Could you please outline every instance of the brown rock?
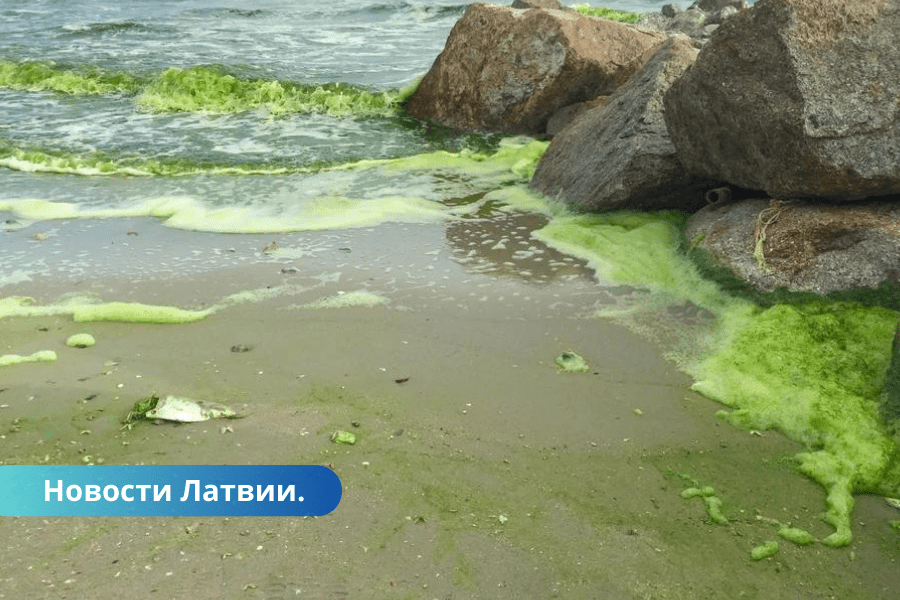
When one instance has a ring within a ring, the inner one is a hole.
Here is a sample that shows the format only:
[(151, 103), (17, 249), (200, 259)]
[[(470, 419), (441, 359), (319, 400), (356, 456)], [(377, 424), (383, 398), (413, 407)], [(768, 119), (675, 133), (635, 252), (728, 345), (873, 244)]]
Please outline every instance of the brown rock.
[(687, 223), (686, 234), (695, 244), (712, 252), (718, 261), (758, 289), (769, 291), (781, 286), (796, 291), (812, 291), (820, 294), (859, 287), (875, 288), (885, 281), (900, 283), (900, 203), (864, 203), (837, 205), (768, 199), (756, 199), (727, 204), (710, 205), (694, 214)]
[(719, 27), (699, 55), (695, 64), (665, 95), (666, 123), (681, 162), (691, 171), (748, 189), (760, 189), (777, 198), (819, 197), (852, 201), (900, 192), (900, 0), (855, 1), (843, 0), (762, 0), (749, 9), (736, 14)]
[(535, 189), (577, 211), (595, 211), (625, 208), (652, 210), (667, 208), (696, 209), (704, 204), (704, 192), (716, 183), (689, 175), (675, 157), (675, 149), (669, 140), (661, 110), (663, 93), (695, 59), (697, 51), (687, 37), (671, 37), (631, 79), (611, 96), (605, 106), (588, 110), (555, 137), (539, 163), (531, 185)]
[(648, 52), (666, 40), (664, 34), (568, 11), (532, 9), (524, 10), (472, 3), (451, 31), (445, 47), (407, 104), (407, 110), (413, 116), (429, 119), (457, 128), (508, 133), (542, 133), (550, 116), (564, 106), (609, 94), (625, 82), (643, 63)]

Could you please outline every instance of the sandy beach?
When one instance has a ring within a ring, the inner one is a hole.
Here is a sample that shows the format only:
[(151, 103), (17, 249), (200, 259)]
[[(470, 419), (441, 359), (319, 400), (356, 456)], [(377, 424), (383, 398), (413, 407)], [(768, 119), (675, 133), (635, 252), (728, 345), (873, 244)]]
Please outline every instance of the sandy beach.
[[(104, 300), (216, 309), (205, 319), (185, 324), (75, 323), (69, 314), (4, 318), (2, 354), (55, 350), (58, 360), (0, 369), (0, 445), (4, 464), (316, 464), (331, 466), (343, 482), (343, 497), (335, 512), (320, 518), (5, 518), (0, 523), (0, 598), (614, 598), (891, 598), (896, 596), (897, 536), (886, 522), (897, 515), (881, 498), (858, 496), (850, 548), (800, 547), (776, 536), (779, 525), (798, 527), (824, 538), (831, 529), (819, 520), (825, 492), (797, 472), (792, 456), (802, 448), (772, 431), (753, 436), (715, 417), (721, 406), (689, 390), (691, 380), (663, 357), (660, 348), (617, 324), (593, 317), (593, 310), (630, 290), (596, 285), (582, 262), (543, 250), (542, 262), (515, 250), (515, 234), (503, 249), (485, 232), (440, 225), (387, 225), (370, 229), (271, 236), (193, 236), (191, 246), (152, 220), (66, 221), (4, 233), (8, 253), (44, 252), (82, 238), (87, 254), (62, 253), (53, 275), (5, 285), (1, 296), (26, 295), (45, 307), (74, 292)], [(226, 403), (246, 418), (185, 424), (139, 422), (130, 430), (121, 423), (135, 402), (156, 392)], [(728, 523), (716, 524), (701, 498), (682, 498), (684, 489), (712, 485)], [(562, 373), (554, 359), (567, 350), (585, 357), (589, 372)], [(98, 342), (89, 349), (68, 348), (64, 341), (74, 333), (91, 333)], [(759, 561), (750, 560), (751, 548), (778, 539), (779, 553)], [(351, 430), (359, 439), (352, 447), (329, 441), (334, 430)], [(528, 227), (511, 218), (497, 227), (527, 237)], [(116, 259), (138, 271), (113, 274)]]

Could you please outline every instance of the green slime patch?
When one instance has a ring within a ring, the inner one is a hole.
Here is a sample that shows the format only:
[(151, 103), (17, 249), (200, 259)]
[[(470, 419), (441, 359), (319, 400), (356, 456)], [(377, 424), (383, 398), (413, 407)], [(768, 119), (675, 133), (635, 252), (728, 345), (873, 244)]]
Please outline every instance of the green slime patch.
[(29, 297), (13, 297), (0, 298), (0, 320), (9, 317), (29, 317), (70, 314), (75, 322), (92, 322), (101, 321), (135, 323), (178, 324), (201, 320), (213, 313), (213, 309), (198, 311), (187, 310), (174, 307), (128, 302), (115, 302), (99, 303), (83, 297), (74, 297), (58, 303), (44, 306), (34, 305)]
[(53, 61), (18, 61), (0, 60), (0, 88), (28, 91), (51, 91), (73, 95), (93, 95), (126, 94), (134, 95), (137, 108), (153, 112), (196, 112), (216, 114), (232, 113), (263, 109), (273, 116), (302, 113), (322, 113), (334, 116), (392, 116), (398, 114), (402, 103), (412, 95), (419, 82), (415, 81), (403, 89), (378, 92), (343, 84), (308, 85), (272, 80), (240, 78), (220, 66), (197, 66), (185, 68), (170, 68), (150, 79), (125, 72), (106, 71), (93, 67), (81, 69), (61, 66)]
[(400, 104), (409, 94), (409, 90), (378, 93), (343, 84), (332, 84), (313, 86), (270, 80), (240, 79), (220, 67), (199, 66), (183, 69), (170, 67), (151, 82), (135, 100), (140, 108), (156, 112), (185, 112), (234, 113), (264, 108), (269, 114), (278, 115), (297, 113), (323, 113), (335, 116), (389, 116), (395, 114)]
[(723, 293), (717, 285), (704, 278), (682, 250), (684, 215), (673, 211), (654, 214), (618, 212), (601, 215), (557, 217), (534, 236), (564, 252), (586, 259), (602, 279), (643, 287), (671, 302), (688, 302), (707, 310), (716, 319), (711, 339), (697, 340), (692, 355), (681, 358), (681, 368), (698, 380), (693, 389), (734, 409), (719, 414), (735, 426), (758, 429), (775, 429), (806, 446), (807, 451), (797, 455), (801, 471), (827, 489), (826, 512), (822, 518), (836, 530), (822, 542), (831, 546), (843, 546), (851, 541), (850, 518), (854, 503), (853, 494), (867, 492), (895, 496), (900, 490), (900, 452), (879, 416), (878, 398), (885, 379), (898, 313), (878, 306), (865, 306), (851, 302), (806, 301), (798, 304), (775, 304), (767, 308)]
[(37, 61), (17, 62), (6, 60), (0, 60), (0, 88), (30, 91), (53, 91), (73, 95), (95, 95), (117, 93), (135, 93), (141, 85), (139, 79), (126, 73), (106, 72), (94, 68), (81, 71), (61, 67), (52, 61)]
[(621, 11), (605, 7), (593, 7), (586, 3), (572, 5), (571, 8), (580, 13), (585, 15), (603, 18), (609, 20), (628, 23), (635, 23), (641, 19), (642, 15), (639, 13)]

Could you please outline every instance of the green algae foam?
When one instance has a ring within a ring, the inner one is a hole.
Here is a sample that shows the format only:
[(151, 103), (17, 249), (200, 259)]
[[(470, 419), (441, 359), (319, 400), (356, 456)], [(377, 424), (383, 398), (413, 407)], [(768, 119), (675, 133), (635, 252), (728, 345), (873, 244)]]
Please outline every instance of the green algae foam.
[(850, 521), (856, 493), (871, 493), (894, 496), (900, 492), (900, 451), (878, 416), (878, 399), (889, 361), (892, 338), (900, 315), (893, 310), (850, 303), (818, 301), (760, 307), (746, 300), (727, 296), (713, 283), (704, 279), (680, 248), (684, 214), (663, 212), (655, 214), (619, 212), (596, 216), (563, 216), (552, 219), (535, 237), (556, 248), (587, 260), (600, 279), (646, 288), (652, 295), (650, 301), (625, 310), (600, 312), (643, 327), (655, 318), (659, 328), (672, 328), (671, 318), (653, 310), (672, 304), (693, 305), (709, 314), (710, 325), (680, 336), (694, 343), (682, 343), (671, 356), (696, 380), (693, 389), (731, 408), (719, 415), (737, 427), (777, 430), (807, 447), (797, 458), (800, 470), (826, 489), (825, 520), (835, 531), (821, 542), (830, 546), (845, 546), (852, 540)]
[(59, 315), (71, 315), (74, 322), (94, 322), (101, 321), (131, 323), (175, 324), (192, 322), (204, 319), (213, 313), (215, 309), (197, 310), (188, 310), (170, 306), (153, 305), (131, 302), (101, 302), (85, 296), (73, 296), (50, 305), (37, 305), (32, 298), (12, 296), (0, 299), (0, 320), (12, 317), (33, 317)]
[[(385, 222), (434, 223), (474, 214), (486, 201), (482, 196), (499, 188), (509, 190), (525, 186), (547, 144), (528, 138), (511, 138), (501, 143), (495, 152), (483, 153), (465, 149), (455, 153), (440, 151), (387, 160), (364, 160), (337, 166), (293, 183), (303, 191), (286, 199), (263, 198), (238, 204), (234, 198), (229, 205), (190, 197), (166, 196), (141, 200), (120, 206), (101, 206), (28, 198), (0, 199), (0, 210), (30, 221), (148, 217), (160, 219), (166, 226), (185, 230), (226, 233), (267, 233), (297, 231), (333, 230), (374, 226)], [(418, 188), (407, 186), (422, 195), (382, 194), (384, 187), (393, 188), (398, 173), (402, 178), (419, 177), (422, 181)], [(58, 163), (51, 161), (54, 170), (88, 174), (101, 167), (71, 162)], [(535, 202), (534, 197), (524, 192), (513, 194), (508, 190), (504, 196), (496, 196), (491, 202)], [(326, 193), (329, 188), (355, 188), (364, 185), (374, 189), (361, 189), (359, 197)], [(460, 203), (458, 198), (467, 196), (473, 199)], [(111, 172), (122, 174), (114, 164)]]
[(274, 116), (290, 114), (322, 113), (334, 116), (391, 116), (396, 115), (402, 102), (413, 93), (417, 81), (402, 89), (379, 92), (345, 84), (306, 85), (275, 80), (249, 79), (230, 73), (223, 66), (196, 66), (185, 68), (169, 68), (154, 76), (143, 76), (126, 72), (105, 71), (95, 67), (81, 69), (62, 66), (53, 61), (16, 61), (0, 60), (0, 88), (34, 92), (49, 91), (72, 95), (100, 95), (117, 94), (133, 96), (136, 108), (151, 112), (196, 112), (210, 114), (227, 114), (261, 109)]

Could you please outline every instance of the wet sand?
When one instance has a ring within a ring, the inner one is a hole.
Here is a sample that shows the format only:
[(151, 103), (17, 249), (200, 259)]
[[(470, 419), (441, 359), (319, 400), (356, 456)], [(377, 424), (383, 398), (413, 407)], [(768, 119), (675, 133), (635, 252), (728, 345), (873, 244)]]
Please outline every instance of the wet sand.
[[(87, 246), (82, 271), (63, 253), (55, 275), (0, 286), (0, 296), (32, 295), (43, 305), (70, 291), (90, 292), (102, 298), (204, 308), (244, 289), (269, 290), (269, 297), (231, 302), (200, 322), (177, 325), (74, 323), (69, 315), (3, 319), (1, 354), (56, 350), (59, 360), (0, 369), (0, 459), (6, 464), (320, 464), (332, 466), (345, 489), (337, 510), (320, 518), (0, 518), (0, 598), (615, 598), (895, 598), (900, 540), (886, 522), (899, 516), (878, 497), (858, 497), (850, 548), (800, 547), (782, 539), (774, 557), (752, 562), (750, 549), (776, 537), (775, 520), (824, 537), (832, 531), (817, 518), (824, 508), (824, 491), (797, 473), (791, 458), (801, 447), (772, 431), (753, 436), (715, 418), (719, 405), (689, 391), (690, 382), (652, 343), (590, 312), (630, 290), (597, 287), (579, 263), (544, 252), (543, 266), (516, 245), (517, 217), (498, 226), (384, 226), (369, 230), (277, 236), (202, 236), (166, 230), (149, 220), (55, 223), (44, 241), (33, 241), (34, 226), (4, 234), (4, 250), (22, 259), (39, 244), (45, 259), (57, 243), (81, 237)], [(135, 401), (156, 392), (227, 403), (247, 418), (179, 425), (142, 422), (129, 430), (121, 422)], [(387, 305), (322, 309), (301, 308), (316, 299), (362, 289), (385, 296)], [(123, 274), (104, 271), (103, 247), (158, 248), (126, 263), (146, 271)], [(699, 499), (682, 499), (682, 489), (713, 485), (730, 523), (715, 524)], [(583, 355), (592, 369), (586, 373), (560, 373), (553, 359), (569, 349)], [(83, 350), (65, 347), (67, 336), (91, 332), (98, 345)], [(333, 444), (329, 435), (336, 429), (354, 430), (359, 441), (352, 446)], [(493, 227), (513, 238), (500, 249)], [(261, 252), (273, 240), (277, 250)]]

